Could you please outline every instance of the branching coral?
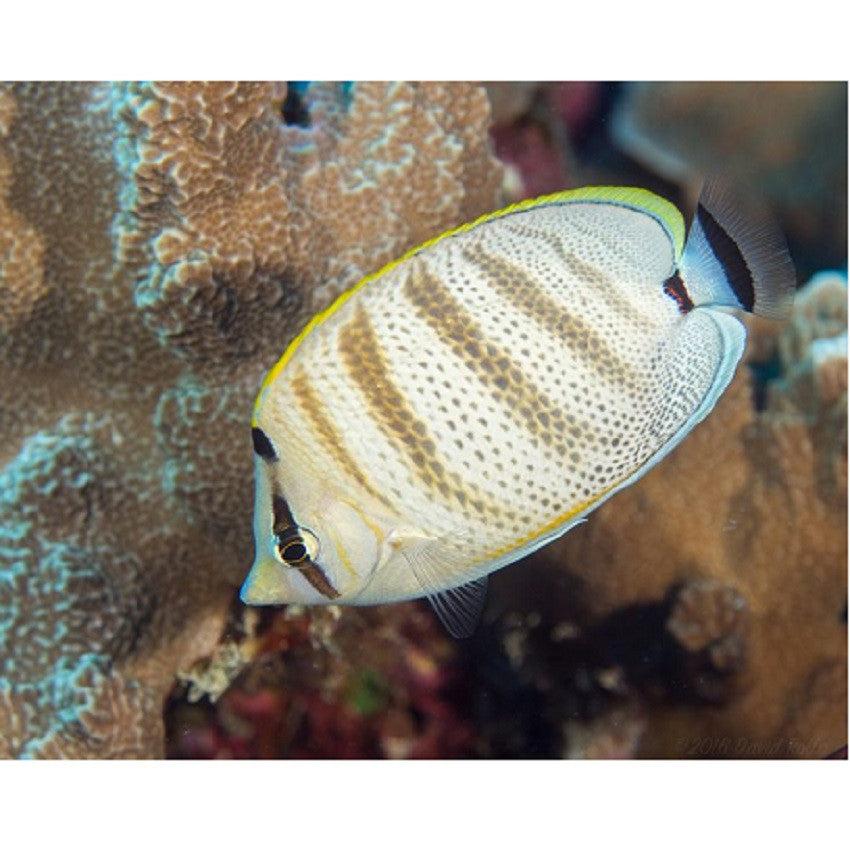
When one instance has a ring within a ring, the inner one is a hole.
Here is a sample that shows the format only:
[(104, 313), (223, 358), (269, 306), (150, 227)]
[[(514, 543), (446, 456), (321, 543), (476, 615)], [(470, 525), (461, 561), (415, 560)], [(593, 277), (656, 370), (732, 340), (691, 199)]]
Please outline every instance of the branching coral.
[(0, 737), (4, 756), (155, 756), (163, 753), (162, 701), (177, 671), (211, 650), (219, 637), (229, 600), (250, 559), (251, 457), (247, 423), (258, 380), (305, 321), (345, 286), (425, 238), (497, 205), (501, 171), (487, 149), (488, 104), (483, 90), (468, 84), (316, 84), (301, 94), (309, 126), (287, 125), (283, 113), (286, 85), (250, 84), (89, 85), (0, 85), (0, 459)]

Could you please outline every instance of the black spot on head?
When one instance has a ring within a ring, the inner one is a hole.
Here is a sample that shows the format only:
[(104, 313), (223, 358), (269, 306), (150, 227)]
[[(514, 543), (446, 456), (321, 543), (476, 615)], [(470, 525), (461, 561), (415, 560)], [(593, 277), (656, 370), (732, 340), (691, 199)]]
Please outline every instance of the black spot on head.
[(278, 459), (274, 448), (271, 442), (263, 430), (257, 427), (252, 427), (252, 437), (253, 447), (256, 454), (265, 460), (270, 461), (275, 461)]

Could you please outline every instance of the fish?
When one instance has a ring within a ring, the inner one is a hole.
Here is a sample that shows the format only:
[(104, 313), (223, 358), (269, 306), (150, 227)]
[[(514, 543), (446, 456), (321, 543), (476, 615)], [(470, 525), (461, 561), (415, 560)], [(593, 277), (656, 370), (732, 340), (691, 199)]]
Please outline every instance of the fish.
[(746, 329), (735, 313), (746, 312), (780, 320), (787, 317), (795, 287), (795, 269), (780, 229), (759, 205), (743, 206), (723, 179), (705, 183), (687, 237), (683, 215), (673, 203), (642, 188), (605, 186), (573, 189), (513, 204), (427, 241), (353, 286), (311, 319), (265, 376), (257, 397), (251, 422), (255, 473), (254, 560), (240, 593), (244, 604), (373, 605), (426, 597), (451, 635), (462, 638), (473, 633), (483, 608), (488, 575), (560, 537), (663, 460), (712, 409), (731, 380), (745, 348)]

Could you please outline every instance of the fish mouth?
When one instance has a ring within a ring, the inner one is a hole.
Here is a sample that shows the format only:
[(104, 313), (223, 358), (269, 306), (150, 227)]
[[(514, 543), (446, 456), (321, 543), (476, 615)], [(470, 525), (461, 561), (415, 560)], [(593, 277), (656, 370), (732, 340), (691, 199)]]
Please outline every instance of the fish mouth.
[[(279, 578), (273, 564), (269, 564), (267, 560), (263, 559), (255, 561), (248, 573), (240, 589), (239, 596), (241, 601), (247, 605), (264, 605), (283, 604), (278, 595), (280, 585)], [(278, 592), (274, 592), (277, 587)]]
[[(276, 562), (268, 559), (261, 559), (253, 565), (242, 585), (239, 595), (241, 601), (247, 605), (257, 606), (295, 604), (332, 604), (342, 595), (332, 585), (321, 568), (312, 562), (308, 561), (296, 567), (285, 568)], [(282, 580), (282, 570), (284, 578), (287, 571), (292, 574), (301, 574), (315, 595), (311, 598), (303, 598), (311, 592), (305, 588), (300, 588), (293, 594), (291, 585)]]

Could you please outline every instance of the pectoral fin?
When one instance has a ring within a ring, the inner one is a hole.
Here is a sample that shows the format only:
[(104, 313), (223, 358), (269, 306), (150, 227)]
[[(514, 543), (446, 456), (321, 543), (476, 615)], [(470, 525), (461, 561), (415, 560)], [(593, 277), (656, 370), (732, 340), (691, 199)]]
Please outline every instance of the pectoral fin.
[(486, 599), (487, 575), (481, 576), (469, 581), (457, 584), (457, 576), (465, 571), (466, 565), (462, 549), (458, 546), (460, 538), (457, 534), (444, 539), (424, 540), (417, 545), (409, 545), (405, 550), (405, 557), (410, 568), (441, 622), (451, 636), (455, 638), (467, 638), (474, 632), (483, 610)]
[(434, 594), (429, 594), (427, 598), (437, 614), (441, 622), (451, 636), (458, 639), (470, 637), (474, 633), (483, 611), (486, 600), (487, 575), (466, 584)]

